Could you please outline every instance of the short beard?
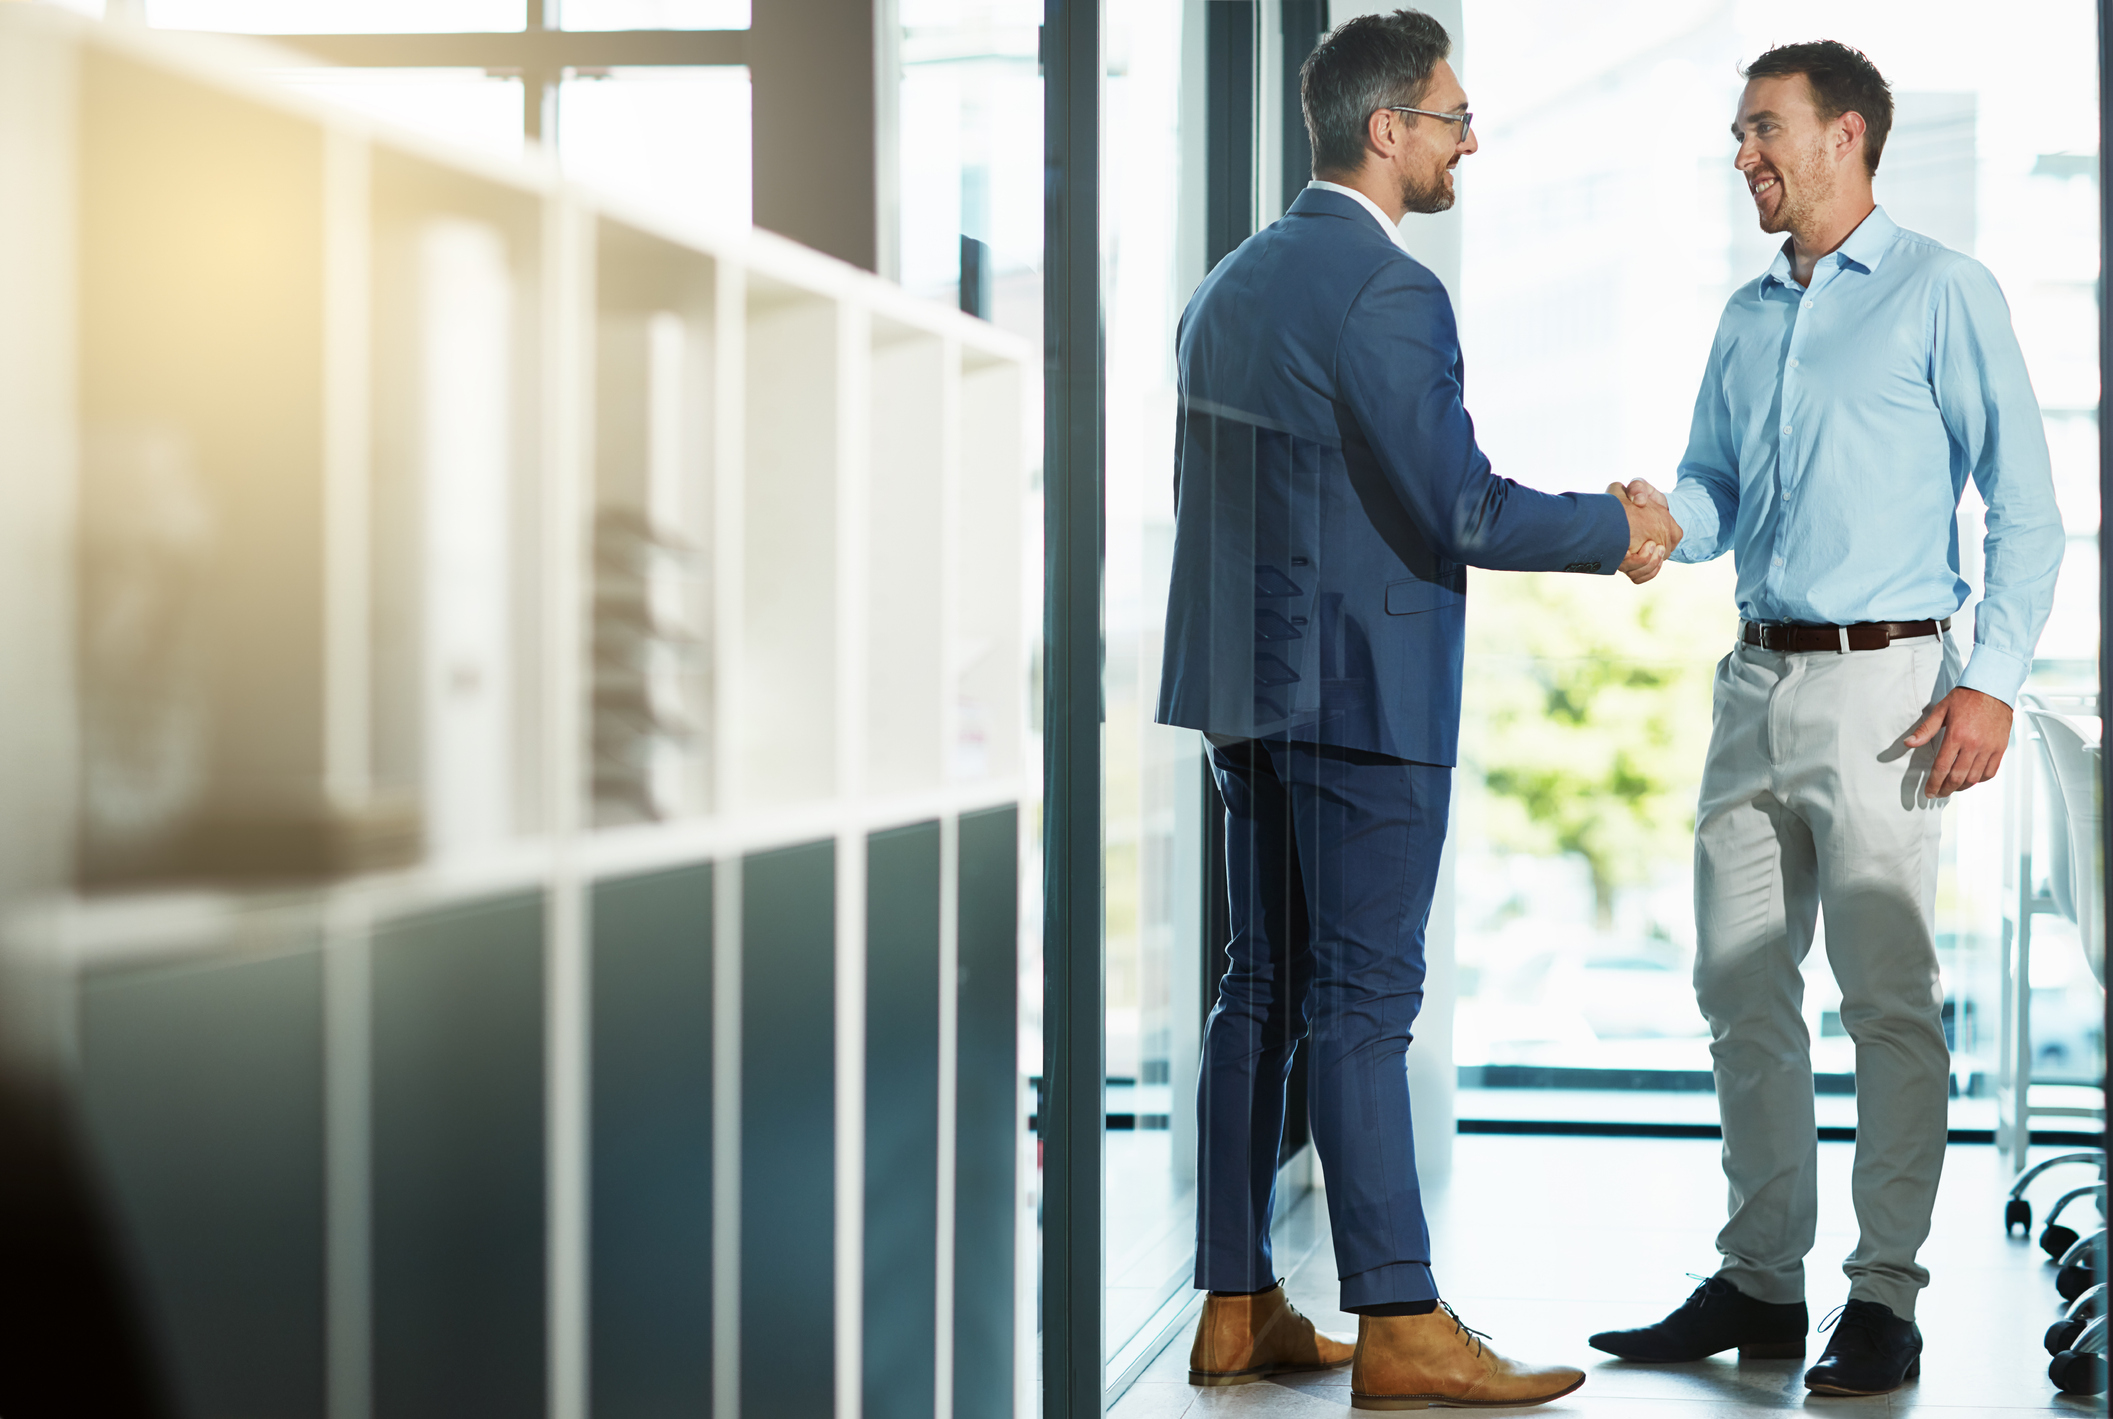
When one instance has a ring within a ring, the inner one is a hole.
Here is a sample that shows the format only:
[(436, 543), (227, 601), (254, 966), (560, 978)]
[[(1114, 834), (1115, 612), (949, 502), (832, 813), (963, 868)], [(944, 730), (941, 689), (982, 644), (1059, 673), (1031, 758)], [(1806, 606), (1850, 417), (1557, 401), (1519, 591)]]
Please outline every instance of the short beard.
[(1821, 147), (1816, 145), (1802, 156), (1792, 171), (1797, 179), (1795, 188), (1785, 179), (1790, 175), (1778, 170), (1778, 180), (1784, 194), (1772, 218), (1760, 218), (1761, 231), (1772, 234), (1794, 231), (1808, 214), (1832, 197), (1834, 184)]
[(1428, 185), (1406, 177), (1402, 181), (1401, 198), (1406, 213), (1435, 214), (1449, 210), (1455, 203), (1455, 192), (1446, 180), (1448, 169), (1442, 168)]

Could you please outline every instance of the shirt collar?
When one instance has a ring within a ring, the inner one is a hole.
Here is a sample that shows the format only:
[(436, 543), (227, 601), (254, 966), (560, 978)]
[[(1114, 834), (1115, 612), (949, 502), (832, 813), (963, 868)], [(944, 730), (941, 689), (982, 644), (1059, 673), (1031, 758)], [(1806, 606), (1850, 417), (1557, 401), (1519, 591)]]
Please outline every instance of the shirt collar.
[[(1873, 210), (1826, 260), (1833, 259), (1837, 265), (1854, 265), (1868, 274), (1876, 270), (1901, 230), (1889, 217), (1881, 206), (1874, 205)], [(1792, 285), (1792, 242), (1787, 237), (1763, 279), (1784, 285)]]
[(1868, 273), (1876, 270), (1901, 229), (1887, 216), (1882, 207), (1874, 205), (1873, 210), (1842, 244), (1837, 253), (1846, 261), (1856, 264)]
[(1307, 185), (1308, 190), (1316, 189), (1346, 196), (1356, 201), (1379, 223), (1390, 241), (1406, 250), (1406, 246), (1398, 226), (1389, 219), (1381, 208), (1363, 193), (1353, 188), (1313, 178)]

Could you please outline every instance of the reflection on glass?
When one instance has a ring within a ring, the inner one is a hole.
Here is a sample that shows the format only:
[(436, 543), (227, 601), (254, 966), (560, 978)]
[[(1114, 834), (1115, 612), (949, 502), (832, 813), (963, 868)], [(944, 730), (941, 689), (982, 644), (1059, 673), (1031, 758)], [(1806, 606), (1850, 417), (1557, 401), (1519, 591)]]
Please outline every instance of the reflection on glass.
[[(1963, 4), (1879, 0), (1786, 16), (1692, 1), (1641, 8), (1620, 27), (1527, 0), (1467, 0), (1464, 68), (1484, 144), (1462, 181), (1464, 279), (1458, 302), (1477, 431), (1498, 472), (1551, 490), (1643, 476), (1668, 486), (1686, 441), (1693, 396), (1724, 299), (1765, 268), (1780, 240), (1758, 232), (1725, 130), (1741, 85), (1736, 66), (1777, 41), (1824, 34), (1868, 51), (1893, 84), (1897, 119), (1876, 178), (1876, 197), (1895, 220), (1982, 260), (2002, 284), (2041, 404), (2069, 541), (2053, 616), (2038, 646), (2032, 689), (2096, 685), (2098, 491), (2094, 7), (2076, 0), (2046, 5), (1961, 54), (1940, 37), (1973, 13)], [(1470, 598), (1465, 763), (1457, 822), (1460, 979), (1457, 1054), (1465, 1085), (1568, 1085), (1560, 1092), (1470, 1086), (1460, 1095), (1463, 1116), (1579, 1116), (1715, 1122), (1707, 1033), (1688, 982), (1694, 942), (1689, 850), (1715, 661), (1729, 645), (1736, 619), (1729, 557), (1703, 566), (1674, 566), (1641, 592), (1584, 578), (1476, 577)], [(1999, 1006), (2004, 790), (2001, 782), (1960, 795), (1946, 814), (1937, 926), (1957, 1084), (1953, 1126), (1989, 1128)], [(2042, 1077), (2093, 1078), (2101, 1068), (2100, 999), (2068, 923), (2040, 916), (2032, 982)], [(1842, 1026), (1822, 928), (1806, 964), (1805, 1006), (1824, 1124), (1854, 1123), (1853, 1045)], [(1979, 588), (1982, 508), (1970, 484), (1959, 517), (1963, 576)], [(1578, 142), (1580, 133), (1619, 131), (1640, 110), (1652, 113), (1652, 144)], [(1612, 1071), (1652, 1071), (1653, 1092), (1607, 1090)], [(2005, 115), (2035, 113), (2024, 142)], [(1971, 603), (1952, 634), (1971, 645)], [(2031, 768), (2014, 754), (2005, 776)]]
[[(981, 314), (1039, 350), (1042, 330), (1043, 150), (1043, 85), (1037, 61), (1041, 0), (900, 0), (896, 233), (900, 283), (915, 296), (959, 305), (965, 239), (981, 242), (988, 302)], [(1021, 1071), (1039, 1090), (1043, 1043), (1040, 873), (1027, 871), (1022, 878), (1018, 1042)], [(1038, 556), (1020, 567), (1024, 641), (1040, 648), (1043, 570)], [(1026, 1203), (1041, 1222), (1040, 1142), (1024, 1161)], [(1042, 388), (1039, 380), (1024, 381), (1024, 421), (1039, 440)], [(986, 754), (965, 744), (950, 765), (958, 778), (981, 773)], [(1030, 1314), (1039, 1302), (1038, 1236), (1021, 1277), (1034, 1291), (1020, 1298)], [(1024, 765), (1040, 764), (1041, 706), (1031, 710), (1035, 734), (1020, 747)], [(1030, 815), (1026, 850), (1037, 862), (1043, 850), (1041, 813)], [(1026, 514), (1030, 527), (1039, 527), (1042, 493), (1037, 475)], [(1029, 546), (1040, 548), (1039, 533), (1030, 533)], [(1030, 457), (1039, 463), (1039, 441)]]
[(526, 19), (526, 0), (145, 0), (147, 22), (155, 27), (257, 33), (435, 33), (522, 30)]
[(1039, 345), (1041, 324), (1042, 164), (1042, 87), (1037, 67), (1037, 28), (1042, 10), (1036, 0), (905, 0), (901, 7), (902, 82), (899, 99), (900, 282), (912, 293), (972, 309), (960, 296), (965, 251), (973, 250), (980, 265), (985, 317)]
[(750, 23), (750, 0), (557, 0), (558, 23), (565, 29), (580, 30), (668, 29), (747, 29)]
[(523, 93), (520, 79), (490, 77), (481, 69), (306, 68), (268, 71), (272, 79), (321, 99), (343, 105), (443, 141), (500, 156), (519, 157), (523, 143)]
[(604, 77), (570, 77), (560, 88), (558, 134), (559, 157), (568, 174), (619, 199), (647, 215), (658, 213), (683, 224), (719, 228), (748, 225), (751, 215), (751, 88), (745, 67), (614, 68)]
[(1176, 399), (1173, 357), (1175, 325), (1202, 268), (1181, 259), (1182, 92), (1183, 72), (1183, 5), (1166, 2), (1106, 7), (1105, 132), (1101, 181), (1105, 261), (1106, 447), (1104, 838), (1107, 986), (1107, 1346), (1115, 1358), (1161, 1306), (1190, 1287), (1195, 1243), (1195, 1085), (1202, 1010), (1200, 942), (1202, 790), (1200, 736), (1155, 724), (1173, 536), (1172, 470)]

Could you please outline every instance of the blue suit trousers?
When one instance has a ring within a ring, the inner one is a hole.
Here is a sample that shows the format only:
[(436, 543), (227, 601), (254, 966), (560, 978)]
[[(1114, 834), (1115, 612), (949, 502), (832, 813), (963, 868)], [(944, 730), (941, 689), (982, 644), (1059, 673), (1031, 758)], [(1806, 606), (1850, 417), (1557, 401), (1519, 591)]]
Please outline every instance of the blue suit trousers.
[(1309, 1040), (1309, 1119), (1325, 1176), (1343, 1308), (1435, 1298), (1428, 1236), (1416, 1170), (1405, 1062), (1412, 1027), (1423, 998), (1425, 932), (1447, 826), (1452, 769), (1359, 750), (1263, 737), (1212, 748), (1213, 774), (1225, 805), (1231, 940), (1218, 1000), (1207, 1020), (1199, 1087), (1198, 1289), (1234, 1292), (1264, 1289), (1276, 1281), (1269, 1234), (1288, 1073), (1299, 1042)]

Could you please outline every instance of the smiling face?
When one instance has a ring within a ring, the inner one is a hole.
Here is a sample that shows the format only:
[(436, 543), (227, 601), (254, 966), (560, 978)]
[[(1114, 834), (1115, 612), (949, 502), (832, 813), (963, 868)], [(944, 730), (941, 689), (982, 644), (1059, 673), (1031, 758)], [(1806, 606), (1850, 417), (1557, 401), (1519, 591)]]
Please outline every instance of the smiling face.
[[(1731, 130), (1739, 146), (1735, 162), (1746, 181), (1762, 231), (1772, 233), (1794, 231), (1835, 200), (1840, 178), (1839, 151), (1844, 136), (1840, 119), (1824, 120), (1816, 107), (1808, 81), (1801, 75), (1752, 79), (1745, 87)], [(1846, 155), (1860, 163), (1860, 154)]]
[[(1374, 121), (1391, 123), (1400, 140), (1390, 152), (1393, 175), (1400, 184), (1402, 205), (1407, 212), (1432, 213), (1447, 211), (1455, 201), (1452, 172), (1462, 157), (1476, 153), (1480, 145), (1471, 130), (1465, 142), (1461, 142), (1459, 125), (1425, 115), (1382, 111)], [(1464, 90), (1449, 64), (1441, 60), (1434, 66), (1421, 99), (1413, 106), (1435, 112), (1467, 112), (1468, 104)]]

